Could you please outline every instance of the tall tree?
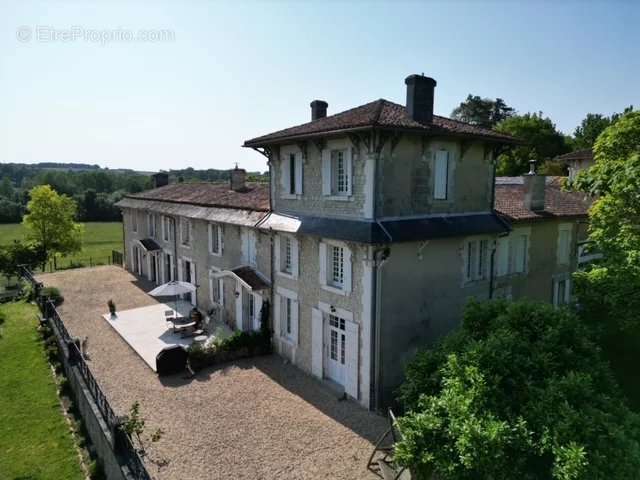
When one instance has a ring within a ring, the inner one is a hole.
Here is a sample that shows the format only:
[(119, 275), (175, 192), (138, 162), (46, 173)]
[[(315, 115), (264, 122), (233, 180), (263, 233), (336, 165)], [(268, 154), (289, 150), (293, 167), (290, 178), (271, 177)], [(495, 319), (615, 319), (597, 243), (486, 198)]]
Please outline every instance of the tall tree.
[(496, 480), (521, 479), (587, 480), (594, 479), (631, 480), (637, 478), (640, 467), (640, 417), (626, 406), (607, 363), (602, 359), (592, 331), (575, 315), (567, 309), (556, 309), (550, 305), (519, 302), (494, 301), (467, 305), (462, 327), (437, 346), (420, 352), (407, 368), (406, 381), (401, 390), (403, 402), (407, 412), (398, 422), (403, 437), (396, 445), (395, 460), (411, 469), (416, 478), (450, 480), (492, 479)]
[(608, 127), (612, 125), (624, 115), (633, 111), (633, 106), (630, 106), (625, 109), (623, 113), (615, 113), (608, 117), (601, 114), (588, 113), (579, 126), (574, 130), (574, 145), (575, 149), (587, 149), (593, 147), (599, 135)]
[(494, 100), (469, 94), (464, 102), (463, 102), (450, 113), (452, 118), (469, 123), (487, 128), (492, 128), (501, 121), (513, 115), (515, 111), (505, 103), (503, 99), (497, 98)]
[(82, 236), (83, 230), (81, 225), (75, 222), (77, 207), (76, 203), (68, 196), (59, 194), (48, 185), (42, 185), (33, 188), (30, 192), (30, 200), (27, 206), (28, 212), (23, 219), (23, 225), (25, 226), (27, 239), (31, 241), (43, 251), (45, 260), (56, 254), (66, 255), (80, 251), (82, 244)]
[(557, 130), (555, 124), (540, 112), (513, 116), (502, 121), (496, 126), (496, 130), (513, 136), (522, 140), (525, 144), (513, 147), (499, 156), (497, 172), (499, 175), (510, 176), (520, 175), (529, 171), (529, 163), (532, 158), (541, 165), (557, 156), (569, 151), (565, 136)]
[(10, 178), (6, 174), (0, 183), (0, 197), (3, 197), (8, 200), (14, 201), (15, 195), (15, 190), (12, 183)]

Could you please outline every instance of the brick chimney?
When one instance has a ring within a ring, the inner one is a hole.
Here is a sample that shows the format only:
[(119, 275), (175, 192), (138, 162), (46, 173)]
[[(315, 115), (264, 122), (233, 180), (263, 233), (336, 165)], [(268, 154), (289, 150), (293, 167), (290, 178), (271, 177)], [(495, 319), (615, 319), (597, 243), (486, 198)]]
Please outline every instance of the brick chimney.
[(238, 192), (242, 192), (242, 191), (246, 190), (246, 169), (240, 169), (237, 165), (234, 169), (230, 171), (230, 186), (231, 190)]
[(416, 121), (422, 123), (431, 123), (433, 119), (434, 95), (434, 90), (437, 83), (433, 78), (415, 74), (409, 76), (404, 80), (407, 87), (407, 91), (406, 108), (411, 118)]
[(165, 172), (158, 172), (160, 173), (153, 174), (152, 177), (152, 184), (153, 188), (157, 188), (168, 185), (169, 183), (169, 174)]
[(315, 100), (310, 103), (311, 109), (311, 120), (313, 121), (327, 116), (327, 112), (328, 104), (326, 101), (320, 100)]
[(535, 212), (544, 211), (545, 199), (546, 175), (538, 175), (535, 170), (536, 168), (536, 160), (530, 160), (530, 170), (527, 174), (523, 175), (524, 195), (524, 207)]

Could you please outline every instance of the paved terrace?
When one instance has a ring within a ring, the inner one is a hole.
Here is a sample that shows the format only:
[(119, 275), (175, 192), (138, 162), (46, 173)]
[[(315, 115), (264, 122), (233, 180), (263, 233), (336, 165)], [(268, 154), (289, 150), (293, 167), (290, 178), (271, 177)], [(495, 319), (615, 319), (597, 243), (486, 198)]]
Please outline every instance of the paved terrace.
[(366, 462), (376, 439), (385, 429), (386, 423), (383, 418), (368, 412), (351, 402), (337, 400), (334, 395), (318, 382), (275, 355), (245, 360), (203, 370), (193, 380), (181, 375), (159, 378), (108, 324), (101, 316), (108, 311), (107, 302), (111, 297), (120, 311), (159, 303), (145, 293), (153, 287), (118, 267), (107, 266), (42, 275), (38, 278), (46, 284), (59, 287), (66, 300), (59, 309), (70, 334), (81, 337), (88, 336), (91, 369), (118, 414), (125, 414), (136, 399), (147, 422), (147, 433), (161, 427), (166, 433), (159, 442), (150, 446), (147, 462), (150, 473), (157, 479), (347, 479), (376, 478), (366, 470)]

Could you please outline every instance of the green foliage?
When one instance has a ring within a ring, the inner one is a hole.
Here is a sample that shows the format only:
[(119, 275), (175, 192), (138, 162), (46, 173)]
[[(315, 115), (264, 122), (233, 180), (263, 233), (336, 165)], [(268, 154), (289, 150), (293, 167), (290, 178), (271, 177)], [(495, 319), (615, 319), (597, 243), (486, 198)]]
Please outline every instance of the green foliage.
[[(121, 425), (121, 429), (130, 436), (137, 439), (143, 453), (145, 449), (143, 435), (146, 428), (146, 421), (142, 416), (140, 409), (140, 403), (136, 400), (131, 406), (128, 415), (126, 415)], [(156, 442), (160, 440), (165, 432), (162, 429), (158, 428), (150, 435), (151, 442)]]
[(590, 329), (570, 311), (540, 304), (496, 302), (472, 303), (466, 308), (462, 327), (433, 349), (420, 352), (406, 370), (407, 379), (401, 390), (401, 399), (408, 412), (398, 420), (404, 438), (397, 444), (396, 460), (418, 474), (420, 478), (429, 478), (433, 472), (441, 480), (502, 479), (633, 479), (640, 470), (640, 419), (626, 407), (607, 365), (601, 358)]
[(111, 299), (107, 301), (108, 307), (108, 308), (111, 315), (115, 315), (116, 311), (116, 306), (113, 300)]
[(46, 259), (55, 254), (67, 255), (80, 251), (82, 246), (82, 236), (83, 230), (82, 226), (74, 221), (77, 210), (77, 205), (69, 196), (59, 194), (48, 185), (41, 185), (32, 189), (29, 193), (30, 200), (27, 206), (29, 212), (22, 220), (26, 230), (27, 238), (33, 242), (43, 250)]
[(543, 117), (542, 112), (513, 116), (502, 121), (496, 126), (496, 130), (513, 136), (525, 142), (524, 145), (515, 146), (499, 156), (497, 171), (498, 175), (513, 176), (520, 175), (529, 171), (529, 162), (532, 158), (536, 160), (539, 166), (570, 150), (563, 134), (557, 130), (555, 124), (547, 117)]
[(492, 100), (488, 98), (483, 98), (469, 94), (464, 102), (461, 102), (459, 106), (454, 109), (451, 114), (451, 118), (476, 125), (486, 128), (492, 128), (498, 123), (514, 114), (514, 109), (506, 105), (503, 99), (499, 98)]
[(235, 332), (229, 337), (222, 339), (217, 339), (210, 345), (206, 346), (194, 343), (189, 347), (188, 352), (189, 364), (192, 369), (196, 370), (219, 363), (244, 357), (266, 354), (271, 352), (271, 333), (264, 329), (258, 332), (254, 331), (239, 331)]
[(25, 266), (31, 269), (43, 263), (46, 259), (44, 251), (41, 247), (37, 245), (14, 240), (13, 242), (7, 245), (0, 245), (0, 273), (8, 277), (21, 275), (20, 267)]
[(57, 306), (63, 303), (64, 298), (61, 294), (58, 288), (48, 286), (50, 287), (45, 287), (41, 290), (40, 294), (41, 296), (49, 299)]
[(626, 108), (622, 114), (618, 113), (615, 113), (609, 117), (599, 114), (594, 114), (590, 113), (584, 118), (579, 126), (574, 130), (574, 149), (585, 149), (592, 148), (601, 133), (607, 128), (615, 123), (624, 115), (634, 110), (632, 106)]

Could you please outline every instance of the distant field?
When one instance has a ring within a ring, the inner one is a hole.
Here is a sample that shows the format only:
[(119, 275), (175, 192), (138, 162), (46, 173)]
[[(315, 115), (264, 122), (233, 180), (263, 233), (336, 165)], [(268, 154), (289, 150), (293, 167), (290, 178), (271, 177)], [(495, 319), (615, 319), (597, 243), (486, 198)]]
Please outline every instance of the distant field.
[[(66, 268), (70, 263), (76, 264), (81, 263), (87, 266), (90, 264), (106, 264), (111, 256), (112, 250), (122, 251), (122, 224), (119, 222), (93, 222), (84, 224), (85, 230), (83, 241), (83, 250), (74, 256), (58, 259), (58, 267)], [(8, 243), (16, 239), (19, 240), (23, 238), (23, 227), (19, 224), (0, 224), (0, 245)]]

